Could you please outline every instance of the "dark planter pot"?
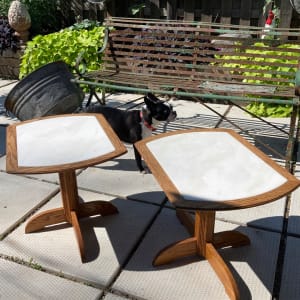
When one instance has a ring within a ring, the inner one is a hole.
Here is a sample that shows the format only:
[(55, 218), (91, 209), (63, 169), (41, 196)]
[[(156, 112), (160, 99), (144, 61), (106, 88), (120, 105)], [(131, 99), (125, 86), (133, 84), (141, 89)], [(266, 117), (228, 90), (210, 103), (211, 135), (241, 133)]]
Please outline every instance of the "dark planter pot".
[(70, 80), (74, 77), (65, 63), (61, 61), (50, 63), (32, 72), (18, 83), (9, 93), (6, 98), (4, 105), (7, 110), (11, 112), (22, 121), (40, 117), (59, 114), (72, 113), (80, 106), (84, 98), (84, 94), (80, 88)]

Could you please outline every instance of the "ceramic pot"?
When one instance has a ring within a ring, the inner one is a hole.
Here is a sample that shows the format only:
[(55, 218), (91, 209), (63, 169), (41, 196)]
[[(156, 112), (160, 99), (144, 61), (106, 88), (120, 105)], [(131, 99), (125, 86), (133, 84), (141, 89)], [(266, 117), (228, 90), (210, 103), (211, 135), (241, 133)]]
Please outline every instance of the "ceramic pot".
[(77, 84), (70, 81), (74, 77), (65, 63), (61, 61), (51, 63), (47, 64), (31, 73), (23, 79), (10, 91), (5, 100), (4, 105), (6, 109), (14, 114), (21, 121), (50, 115), (54, 115), (75, 112), (81, 105), (84, 98), (84, 94)]

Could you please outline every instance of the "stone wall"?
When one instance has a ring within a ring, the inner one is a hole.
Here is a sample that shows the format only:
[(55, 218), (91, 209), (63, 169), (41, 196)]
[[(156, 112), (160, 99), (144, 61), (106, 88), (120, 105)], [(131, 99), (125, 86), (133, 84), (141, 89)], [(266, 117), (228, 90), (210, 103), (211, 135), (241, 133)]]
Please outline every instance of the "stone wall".
[(21, 60), (21, 56), (22, 56), (24, 52), (24, 48), (15, 52), (10, 49), (8, 49), (4, 50), (0, 56), (0, 78), (7, 79), (18, 79), (19, 75), (20, 64)]

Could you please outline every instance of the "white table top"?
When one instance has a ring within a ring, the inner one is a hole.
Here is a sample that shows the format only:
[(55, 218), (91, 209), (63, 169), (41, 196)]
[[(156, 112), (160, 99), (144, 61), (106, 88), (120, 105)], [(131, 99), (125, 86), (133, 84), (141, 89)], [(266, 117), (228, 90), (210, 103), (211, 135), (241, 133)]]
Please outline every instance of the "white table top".
[(201, 131), (182, 134), (170, 135), (147, 142), (146, 146), (185, 200), (198, 201), (222, 201), (238, 199), (250, 197), (264, 193), (274, 189), (287, 182), (287, 179), (242, 143), (227, 132), (209, 131)]
[(94, 116), (79, 116), (69, 116), (44, 119), (33, 122), (22, 124), (16, 127), (17, 151), (19, 167), (49, 166), (72, 163), (87, 160), (106, 154), (115, 150), (115, 148), (104, 130)]

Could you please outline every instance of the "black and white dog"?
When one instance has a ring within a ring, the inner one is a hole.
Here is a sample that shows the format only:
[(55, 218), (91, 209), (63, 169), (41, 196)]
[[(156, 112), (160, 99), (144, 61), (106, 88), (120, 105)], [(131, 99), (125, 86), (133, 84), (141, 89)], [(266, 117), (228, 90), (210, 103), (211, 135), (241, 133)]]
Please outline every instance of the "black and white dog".
[[(172, 106), (166, 102), (161, 101), (151, 93), (148, 93), (144, 98), (145, 106), (144, 104), (141, 110), (135, 110), (125, 111), (115, 108), (105, 106), (97, 105), (90, 106), (84, 110), (85, 112), (94, 113), (100, 113), (104, 116), (120, 139), (124, 142), (133, 144), (142, 139), (151, 135), (161, 121), (174, 121), (177, 115)], [(133, 145), (134, 149), (135, 159), (139, 170), (143, 173), (144, 169), (142, 163), (141, 156)]]

